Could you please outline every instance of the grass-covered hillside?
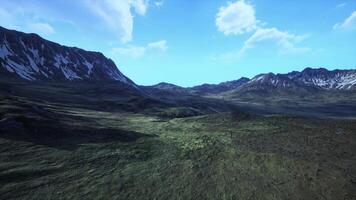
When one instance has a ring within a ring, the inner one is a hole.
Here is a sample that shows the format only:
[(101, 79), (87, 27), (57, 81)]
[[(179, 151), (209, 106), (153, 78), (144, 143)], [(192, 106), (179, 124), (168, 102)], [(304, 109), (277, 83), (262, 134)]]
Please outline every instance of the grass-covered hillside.
[(25, 85), (2, 89), (0, 103), (0, 199), (174, 199), (356, 199), (356, 121), (343, 119), (316, 119), (278, 115), (253, 115), (236, 111), (208, 113), (204, 107), (179, 106), (169, 103), (163, 105), (149, 99), (149, 104), (143, 104), (145, 112), (137, 112), (137, 107), (142, 100), (136, 93), (132, 93), (137, 102), (133, 102), (125, 97), (109, 96), (102, 97), (105, 101), (97, 101), (98, 97), (89, 98), (91, 88), (86, 88), (88, 92), (70, 87), (59, 87), (55, 90), (46, 91), (47, 86), (41, 88)]

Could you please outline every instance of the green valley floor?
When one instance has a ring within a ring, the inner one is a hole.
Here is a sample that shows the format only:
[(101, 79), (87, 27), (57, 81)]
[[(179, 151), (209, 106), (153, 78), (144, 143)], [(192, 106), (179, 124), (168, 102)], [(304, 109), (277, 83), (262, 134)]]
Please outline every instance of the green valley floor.
[[(152, 115), (121, 112), (97, 111), (83, 108), (67, 107), (53, 104), (39, 108), (34, 112), (21, 113), (15, 105), (7, 104), (7, 110), (17, 110), (11, 113), (2, 114), (0, 141), (0, 199), (140, 199), (320, 199), (356, 199), (356, 120), (316, 119), (276, 115), (263, 116), (232, 113), (225, 113), (173, 119), (161, 118)], [(50, 113), (50, 117), (45, 117), (41, 113)]]

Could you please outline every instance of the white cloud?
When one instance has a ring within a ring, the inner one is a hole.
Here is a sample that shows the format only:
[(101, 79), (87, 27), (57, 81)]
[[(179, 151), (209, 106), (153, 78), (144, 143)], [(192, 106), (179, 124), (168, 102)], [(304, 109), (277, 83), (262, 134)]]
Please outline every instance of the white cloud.
[(256, 46), (260, 43), (267, 41), (271, 41), (276, 43), (279, 48), (281, 53), (283, 54), (296, 53), (304, 53), (309, 51), (309, 49), (307, 48), (300, 48), (295, 46), (296, 43), (300, 42), (306, 38), (306, 36), (295, 35), (290, 33), (281, 31), (275, 28), (259, 28), (251, 37), (244, 42), (244, 45), (240, 52), (243, 53), (247, 50), (250, 49), (254, 48)]
[(345, 3), (341, 3), (337, 5), (336, 8), (340, 8), (345, 6), (347, 4)]
[[(49, 1), (44, 1), (40, 3), (36, 3), (29, 1), (21, 0), (17, 1), (9, 0), (0, 0), (0, 21), (1, 25), (23, 31), (28, 32), (28, 31), (39, 30), (46, 33), (50, 33), (51, 31), (49, 27), (45, 27), (42, 23), (50, 25), (60, 22), (69, 21), (76, 24), (76, 28), (92, 32), (94, 30), (104, 34), (113, 34), (123, 43), (131, 41), (133, 37), (134, 21), (135, 16), (143, 16), (147, 13), (149, 0), (67, 0), (63, 0), (57, 5), (60, 5), (61, 9), (71, 9), (78, 12), (73, 12), (63, 13)], [(29, 28), (31, 27), (36, 28), (32, 30)]]
[(9, 14), (5, 9), (4, 9), (0, 7), (0, 22), (7, 21), (11, 18), (10, 12)]
[(156, 7), (160, 7), (164, 4), (164, 0), (159, 0), (161, 1), (155, 1), (154, 3)]
[(130, 57), (133, 58), (139, 58), (145, 55), (147, 51), (155, 49), (163, 51), (167, 50), (167, 41), (165, 40), (160, 40), (160, 41), (148, 43), (146, 46), (135, 46), (131, 45), (127, 47), (114, 48), (112, 51), (112, 53)]
[(341, 29), (348, 30), (352, 29), (356, 29), (356, 11), (353, 11), (353, 12), (349, 17), (344, 20), (344, 22), (335, 24), (333, 27), (334, 30)]
[(165, 40), (160, 40), (162, 41), (153, 42), (148, 44), (147, 47), (151, 49), (158, 49), (163, 51), (167, 50), (168, 46), (167, 48), (167, 41)]
[(219, 31), (224, 33), (226, 35), (230, 35), (241, 34), (255, 30), (257, 28), (258, 22), (255, 16), (255, 11), (252, 5), (249, 4), (242, 0), (239, 0), (234, 3), (230, 3), (225, 7), (220, 7), (219, 11), (216, 17), (216, 25)]
[(133, 27), (134, 23), (134, 15), (132, 11), (133, 10), (139, 15), (145, 15), (147, 11), (148, 4), (148, 0), (120, 0), (116, 1), (112, 0), (86, 0), (88, 7), (95, 13), (104, 20), (109, 27), (115, 31), (122, 42), (124, 43), (128, 42), (132, 40)]
[[(25, 26), (22, 24), (18, 22), (21, 21), (17, 18), (19, 18), (17, 13), (15, 10), (15, 9), (10, 12), (8, 11), (7, 6), (3, 6), (5, 7), (0, 7), (0, 25), (10, 29), (15, 29), (25, 31), (24, 28)], [(21, 25), (23, 26), (18, 26)]]
[(38, 22), (36, 23), (32, 23), (28, 24), (29, 30), (30, 30), (37, 33), (45, 35), (47, 35), (55, 33), (55, 32), (54, 28), (50, 25), (46, 23), (42, 23)]
[(55, 33), (55, 28), (54, 30), (53, 26), (46, 22), (42, 22), (46, 20), (41, 19), (43, 18), (37, 17), (33, 17), (35, 16), (33, 13), (25, 12), (25, 10), (21, 7), (20, 6), (14, 9), (9, 12), (7, 8), (10, 5), (4, 4), (4, 8), (0, 7), (0, 24), (7, 27), (7, 28), (14, 29), (27, 32), (33, 32), (37, 33), (41, 35), (47, 35)]
[(249, 50), (258, 47), (262, 43), (267, 42), (271, 42), (275, 44), (277, 48), (269, 47), (272, 52), (277, 49), (278, 53), (282, 55), (289, 54), (299, 54), (306, 53), (310, 51), (310, 49), (305, 47), (297, 47), (296, 44), (304, 40), (308, 36), (303, 36), (299, 35), (291, 34), (287, 32), (281, 31), (275, 28), (258, 28), (256, 32), (245, 41), (243, 47), (237, 51), (233, 51), (221, 54), (213, 57), (214, 60), (219, 60), (230, 61), (241, 58)]
[(232, 51), (215, 56), (213, 56), (213, 60), (220, 60), (229, 61), (241, 58), (249, 49), (252, 49), (263, 43), (268, 42), (274, 43), (280, 54), (286, 54), (305, 53), (310, 51), (310, 48), (301, 47), (297, 47), (296, 44), (306, 38), (306, 36), (302, 36), (289, 33), (285, 31), (281, 31), (276, 28), (264, 28), (264, 23), (256, 19), (255, 15), (255, 11), (253, 5), (247, 3), (243, 0), (238, 0), (234, 3), (229, 3), (228, 6), (220, 8), (216, 18), (216, 25), (219, 31), (223, 32), (226, 35), (234, 35), (247, 33), (254, 32), (244, 43), (242, 48), (238, 50)]
[(144, 55), (146, 51), (146, 49), (145, 47), (135, 46), (128, 46), (130, 47), (122, 48), (114, 48), (112, 51), (113, 53), (122, 55), (127, 56), (134, 58), (138, 58)]

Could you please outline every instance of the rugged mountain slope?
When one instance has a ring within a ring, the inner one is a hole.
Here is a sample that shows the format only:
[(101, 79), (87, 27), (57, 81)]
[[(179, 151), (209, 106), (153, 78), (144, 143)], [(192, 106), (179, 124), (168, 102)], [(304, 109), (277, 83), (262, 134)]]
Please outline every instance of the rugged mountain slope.
[[(174, 99), (181, 98), (182, 94), (197, 96), (202, 96), (217, 99), (221, 99), (238, 107), (239, 110), (257, 113), (279, 113), (308, 116), (326, 117), (327, 116), (333, 117), (338, 116), (354, 116), (356, 94), (355, 90), (356, 74), (356, 70), (339, 70), (329, 71), (323, 68), (315, 69), (307, 68), (300, 72), (293, 72), (286, 74), (275, 74), (271, 73), (258, 75), (250, 79), (244, 78), (234, 81), (217, 84), (206, 84), (189, 88), (184, 88), (170, 84), (148, 87), (150, 92), (153, 92), (154, 96), (165, 97), (169, 96), (169, 99)], [(177, 93), (177, 88), (179, 88), (180, 93)]]
[(287, 77), (302, 84), (309, 86), (314, 86), (325, 89), (355, 90), (356, 88), (356, 70), (337, 70), (329, 71), (324, 68), (314, 69), (310, 68), (306, 68), (301, 72), (293, 72), (286, 74)]
[(169, 83), (163, 82), (162, 82), (160, 83), (159, 83), (155, 85), (151, 86), (151, 88), (155, 88), (156, 89), (168, 91), (180, 93), (185, 93), (189, 91), (186, 88)]
[(267, 74), (261, 74), (256, 76), (241, 87), (244, 89), (273, 89), (297, 89), (301, 87), (306, 87), (302, 84), (299, 84), (285, 76), (286, 75), (269, 73)]
[(224, 82), (223, 82), (219, 84), (205, 84), (189, 88), (188, 90), (189, 90), (193, 93), (202, 95), (207, 94), (215, 94), (228, 91), (234, 89), (238, 88), (248, 82), (250, 79), (243, 77), (237, 80)]
[(307, 68), (300, 72), (295, 71), (287, 74), (275, 74), (271, 73), (258, 75), (245, 84), (241, 87), (245, 89), (254, 89), (258, 88), (271, 89), (281, 89), (298, 91), (299, 90), (310, 90), (312, 91), (316, 89), (323, 90), (356, 90), (356, 70), (336, 70), (330, 71), (326, 69), (322, 68), (315, 69)]
[(0, 27), (0, 75), (17, 77), (31, 81), (36, 80), (52, 80), (56, 81), (71, 80), (108, 81), (119, 81), (134, 86), (133, 82), (122, 74), (117, 68), (113, 61), (105, 57), (102, 53), (86, 51), (78, 48), (63, 46), (53, 42), (48, 41), (35, 34), (26, 34), (21, 32), (10, 30)]
[(157, 90), (161, 90), (162, 93), (167, 92), (175, 94), (175, 93), (191, 95), (206, 96), (204, 95), (216, 94), (224, 92), (238, 88), (248, 82), (250, 79), (243, 77), (237, 80), (224, 82), (217, 84), (204, 84), (192, 87), (183, 87), (179, 86), (169, 83), (162, 82), (158, 84), (150, 86), (145, 86), (144, 88), (148, 91)]
[[(210, 100), (184, 93), (184, 88), (165, 83), (158, 84), (153, 90), (138, 86), (118, 70), (113, 61), (107, 58), (102, 53), (86, 51), (78, 48), (63, 46), (44, 39), (35, 34), (26, 34), (21, 32), (0, 28), (0, 88), (2, 88), (0, 94), (5, 98), (13, 98), (14, 93), (20, 97), (36, 101), (43, 100), (59, 104), (73, 104), (80, 107), (90, 108), (98, 110), (119, 110), (155, 114), (174, 108), (178, 108), (184, 112), (188, 111), (194, 114), (199, 113), (212, 113), (231, 110), (232, 106), (225, 102), (218, 100)], [(177, 90), (173, 93), (164, 91), (163, 89)], [(182, 95), (177, 96), (178, 90), (181, 90)], [(33, 82), (29, 85), (27, 81)]]
[(280, 96), (285, 97), (289, 96), (298, 97), (320, 93), (351, 92), (355, 91), (356, 87), (356, 70), (338, 70), (330, 71), (323, 68), (315, 69), (307, 68), (301, 72), (296, 72), (296, 71), (286, 74), (275, 74), (271, 73), (258, 75), (238, 88), (226, 92), (220, 95), (231, 97), (247, 97), (245, 96), (255, 97)]
[(240, 96), (249, 93), (253, 93), (261, 95), (271, 94), (276, 95), (287, 94), (300, 95), (304, 95), (316, 92), (339, 91), (343, 92), (346, 91), (352, 91), (356, 90), (356, 70), (336, 70), (330, 71), (323, 68), (314, 69), (308, 68), (300, 72), (295, 71), (285, 74), (273, 74), (275, 73), (260, 74), (251, 79), (245, 78), (244, 77), (237, 80), (225, 82), (218, 84), (207, 84), (186, 88), (167, 83), (161, 83), (150, 87), (166, 91), (183, 93), (206, 96), (217, 96), (236, 95)]

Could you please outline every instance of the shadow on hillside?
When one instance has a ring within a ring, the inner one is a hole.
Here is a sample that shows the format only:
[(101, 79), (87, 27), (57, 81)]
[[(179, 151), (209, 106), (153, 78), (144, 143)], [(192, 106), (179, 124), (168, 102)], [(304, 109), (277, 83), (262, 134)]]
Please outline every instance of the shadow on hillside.
[(0, 120), (0, 138), (3, 138), (11, 140), (30, 142), (35, 144), (42, 145), (58, 149), (71, 150), (75, 150), (82, 144), (93, 143), (124, 142), (133, 142), (142, 137), (153, 137), (153, 136), (137, 132), (110, 128), (95, 128), (91, 125), (89, 128), (88, 124), (95, 123), (86, 118), (77, 116), (70, 119), (75, 121), (74, 125), (70, 125), (62, 123), (64, 120), (68, 120), (68, 115), (66, 119), (62, 116), (62, 118), (57, 118), (57, 120), (45, 118), (36, 118), (29, 116), (22, 115), (22, 116), (11, 117)]

